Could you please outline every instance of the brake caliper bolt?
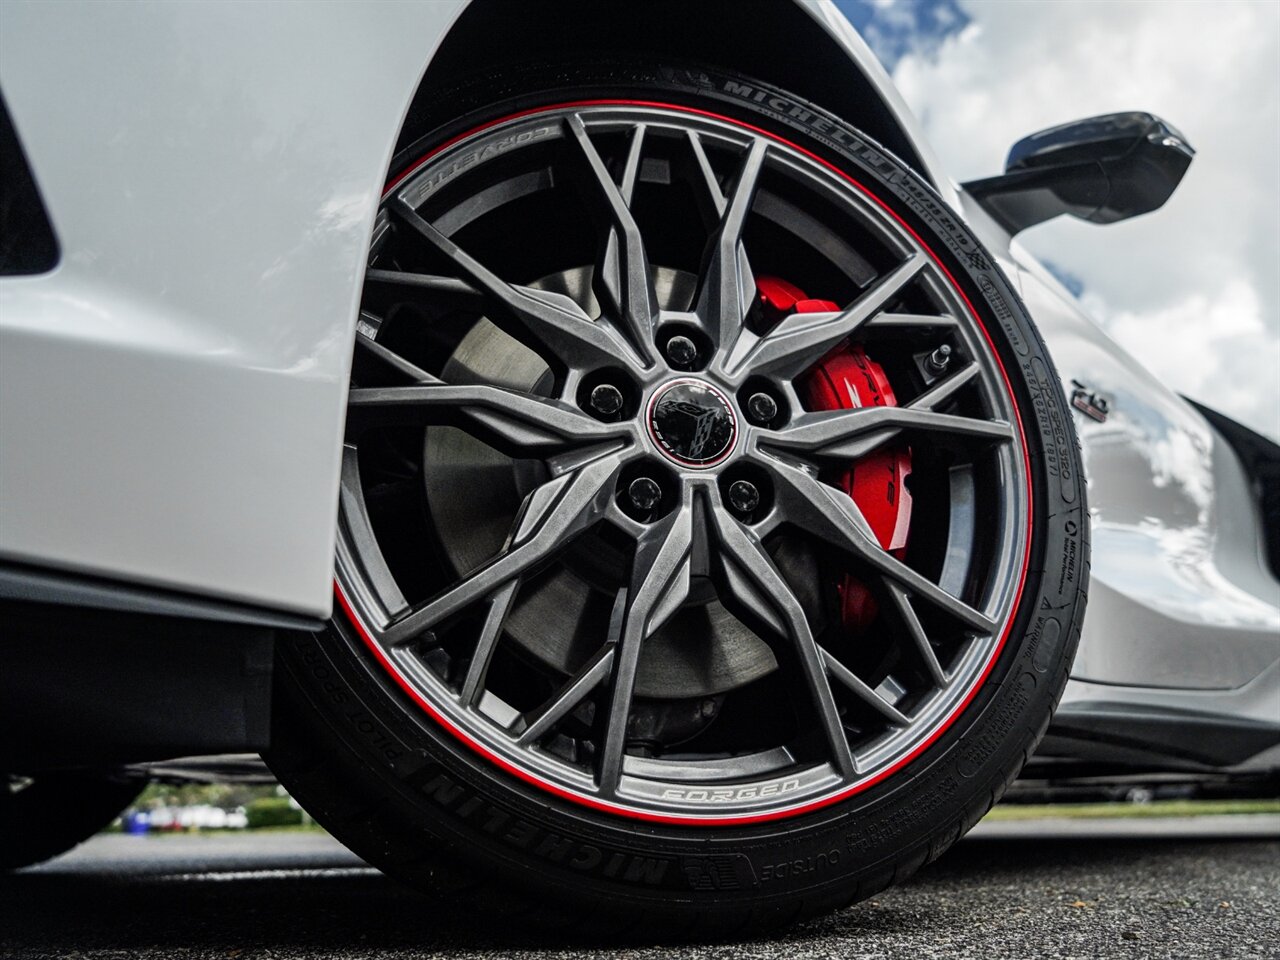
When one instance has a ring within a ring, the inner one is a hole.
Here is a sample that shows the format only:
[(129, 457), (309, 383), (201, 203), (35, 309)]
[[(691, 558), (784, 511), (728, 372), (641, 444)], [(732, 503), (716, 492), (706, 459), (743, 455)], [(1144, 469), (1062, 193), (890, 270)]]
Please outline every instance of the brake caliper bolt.
[(656, 506), (661, 498), (661, 489), (657, 482), (651, 478), (642, 476), (632, 481), (628, 488), (628, 493), (632, 503), (638, 510), (648, 512)]
[(952, 350), (950, 346), (946, 344), (942, 344), (934, 350), (926, 360), (926, 366), (929, 371), (935, 375), (939, 375), (945, 372), (949, 364), (951, 358)]
[(677, 335), (670, 338), (666, 347), (666, 354), (669, 361), (674, 364), (684, 366), (692, 364), (697, 359), (697, 349), (695, 343), (689, 338), (681, 335)]
[(623, 396), (620, 390), (612, 384), (604, 383), (593, 388), (590, 394), (590, 405), (595, 412), (601, 415), (607, 416), (617, 413), (623, 406)]
[(772, 396), (763, 392), (757, 392), (750, 396), (747, 403), (748, 415), (756, 425), (766, 425), (774, 420), (778, 412), (778, 405)]
[(747, 514), (753, 512), (760, 504), (760, 495), (756, 486), (747, 480), (737, 480), (730, 485), (728, 493), (730, 504), (738, 513)]

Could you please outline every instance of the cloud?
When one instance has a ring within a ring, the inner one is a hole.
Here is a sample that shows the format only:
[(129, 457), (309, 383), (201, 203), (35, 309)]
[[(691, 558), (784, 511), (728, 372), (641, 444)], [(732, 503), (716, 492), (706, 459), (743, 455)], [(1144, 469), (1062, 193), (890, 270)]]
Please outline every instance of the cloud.
[(836, 0), (837, 5), (888, 69), (892, 70), (900, 58), (908, 54), (932, 53), (944, 39), (968, 23), (968, 18), (957, 0), (930, 0), (926, 3), (915, 0)]
[(1170, 386), (1280, 440), (1280, 167), (1280, 4), (1239, 2), (1134, 3), (965, 2), (944, 29), (909, 32), (899, 1), (888, 6), (894, 16), (880, 19), (878, 46), (897, 54), (893, 77), (951, 173), (961, 180), (998, 173), (1009, 146), (1025, 134), (1075, 118), (1128, 109), (1146, 109), (1178, 126), (1199, 152), (1181, 186), (1164, 209), (1128, 222), (1101, 228), (1063, 217), (1021, 236), (1027, 249), (1083, 284), (1083, 301), (1117, 341)]

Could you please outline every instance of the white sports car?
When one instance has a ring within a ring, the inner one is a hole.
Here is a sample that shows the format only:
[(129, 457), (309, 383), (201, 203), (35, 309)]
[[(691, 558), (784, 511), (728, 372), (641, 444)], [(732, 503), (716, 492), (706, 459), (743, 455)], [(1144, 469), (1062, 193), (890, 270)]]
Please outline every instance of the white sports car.
[(1137, 111), (1069, 123), (1015, 144), (1004, 174), (961, 186), (949, 180), (867, 46), (829, 3), (379, 2), (307, 4), (28, 2), (0, 2), (0, 771), (0, 865), (20, 866), (64, 850), (114, 816), (172, 758), (255, 752), (314, 817), (371, 864), (446, 897), (475, 898), (482, 883), (588, 928), (717, 935), (775, 926), (869, 896), (941, 854), (996, 802), (1034, 753), (1038, 777), (1170, 770), (1266, 775), (1280, 764), (1280, 448), (1167, 390), (1105, 336), (1012, 236), (1059, 213), (1103, 224), (1159, 208), (1194, 155), (1174, 127)]

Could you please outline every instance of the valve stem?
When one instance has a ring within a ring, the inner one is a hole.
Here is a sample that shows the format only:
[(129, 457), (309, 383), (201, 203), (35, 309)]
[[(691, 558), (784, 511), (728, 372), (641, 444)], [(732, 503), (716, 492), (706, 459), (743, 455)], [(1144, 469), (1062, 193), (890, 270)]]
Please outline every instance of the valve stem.
[(946, 370), (950, 362), (952, 352), (952, 348), (946, 344), (942, 344), (935, 349), (925, 361), (926, 368), (932, 373), (936, 375), (942, 375)]

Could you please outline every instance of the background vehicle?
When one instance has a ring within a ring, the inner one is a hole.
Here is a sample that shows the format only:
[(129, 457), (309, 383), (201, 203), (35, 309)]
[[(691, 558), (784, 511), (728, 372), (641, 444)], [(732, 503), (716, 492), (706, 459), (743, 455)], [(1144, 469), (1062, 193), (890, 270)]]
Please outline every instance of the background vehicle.
[[(948, 180), (868, 49), (828, 4), (762, 6), (748, 23), (729, 5), (511, 7), (474, 3), (260, 9), (252, 32), (218, 6), (6, 8), (0, 81), (9, 119), (0, 322), (0, 553), (4, 554), (6, 763), (21, 796), (54, 770), (101, 770), (189, 754), (265, 749), (272, 768), (310, 812), (361, 855), (401, 877), (470, 897), (476, 873), (525, 893), (535, 888), (570, 912), (709, 933), (776, 924), (869, 895), (942, 852), (1000, 796), (1057, 716), (1035, 759), (1046, 775), (1142, 770), (1270, 771), (1280, 742), (1275, 446), (1164, 389), (1097, 331), (1056, 281), (1009, 242), (1018, 229), (1062, 211), (1103, 223), (1159, 207), (1192, 157), (1177, 131), (1141, 113), (1069, 125), (1019, 143), (1005, 176), (960, 187)], [(1082, 633), (1091, 536), (1095, 545), (1090, 614)], [(786, 36), (805, 57), (777, 57), (774, 38)]]

